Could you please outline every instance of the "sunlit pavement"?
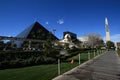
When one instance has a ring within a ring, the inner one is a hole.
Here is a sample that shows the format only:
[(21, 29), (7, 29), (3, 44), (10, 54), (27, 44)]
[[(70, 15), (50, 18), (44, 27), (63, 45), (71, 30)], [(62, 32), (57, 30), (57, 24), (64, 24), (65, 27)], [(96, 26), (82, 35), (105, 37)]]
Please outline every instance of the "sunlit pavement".
[(81, 66), (79, 66), (70, 71), (66, 72), (66, 73), (55, 78), (52, 80), (120, 80), (120, 58), (118, 57), (116, 52), (114, 51), (109, 51), (104, 54), (96, 58), (95, 59), (88, 62)]

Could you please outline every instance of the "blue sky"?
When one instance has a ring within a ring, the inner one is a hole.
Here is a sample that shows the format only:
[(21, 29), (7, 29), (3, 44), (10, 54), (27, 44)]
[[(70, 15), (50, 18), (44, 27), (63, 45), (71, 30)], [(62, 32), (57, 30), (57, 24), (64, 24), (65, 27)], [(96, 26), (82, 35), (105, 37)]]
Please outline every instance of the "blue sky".
[(78, 38), (79, 37), (86, 35), (84, 34), (95, 33), (99, 33), (104, 39), (105, 35), (105, 17), (107, 17), (108, 18), (110, 31), (111, 39), (114, 41), (120, 41), (120, 0), (0, 0), (0, 36), (15, 36), (22, 31), (28, 27), (36, 21), (37, 21), (50, 31), (51, 31), (55, 28), (56, 30), (55, 34), (57, 37), (61, 39), (63, 36), (63, 32), (66, 31), (70, 31), (76, 33)]

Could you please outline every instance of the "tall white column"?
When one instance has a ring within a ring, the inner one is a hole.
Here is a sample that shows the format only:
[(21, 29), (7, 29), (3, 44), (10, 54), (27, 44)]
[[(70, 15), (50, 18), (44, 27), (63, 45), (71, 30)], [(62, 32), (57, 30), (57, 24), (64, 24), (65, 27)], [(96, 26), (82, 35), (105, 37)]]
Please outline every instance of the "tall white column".
[(105, 22), (106, 32), (106, 42), (109, 41), (110, 41), (110, 33), (108, 25), (108, 20), (109, 19), (105, 18)]

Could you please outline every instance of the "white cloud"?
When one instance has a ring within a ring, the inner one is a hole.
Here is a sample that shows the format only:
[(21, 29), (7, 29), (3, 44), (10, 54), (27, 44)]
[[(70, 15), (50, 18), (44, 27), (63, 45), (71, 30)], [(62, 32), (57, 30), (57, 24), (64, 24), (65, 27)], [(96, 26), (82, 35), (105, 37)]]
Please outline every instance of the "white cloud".
[(83, 42), (88, 41), (88, 37), (86, 36), (82, 36), (84, 37), (80, 37), (77, 39)]
[(111, 41), (118, 42), (120, 42), (120, 34), (116, 34), (111, 36)]
[(50, 23), (48, 21), (44, 23), (48, 25)]
[[(111, 35), (111, 41), (116, 42), (120, 42), (120, 34), (114, 34), (116, 35)], [(107, 37), (104, 37), (104, 42), (106, 38)]]
[(64, 22), (64, 20), (62, 19), (60, 19), (56, 22), (59, 24), (63, 24)]

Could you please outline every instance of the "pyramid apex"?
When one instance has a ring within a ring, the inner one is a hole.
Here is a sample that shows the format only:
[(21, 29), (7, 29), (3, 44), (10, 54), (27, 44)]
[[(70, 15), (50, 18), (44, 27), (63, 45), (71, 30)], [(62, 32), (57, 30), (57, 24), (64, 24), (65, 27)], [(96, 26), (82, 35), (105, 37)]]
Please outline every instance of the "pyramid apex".
[(33, 22), (36, 24), (37, 23), (41, 24), (37, 21)]

